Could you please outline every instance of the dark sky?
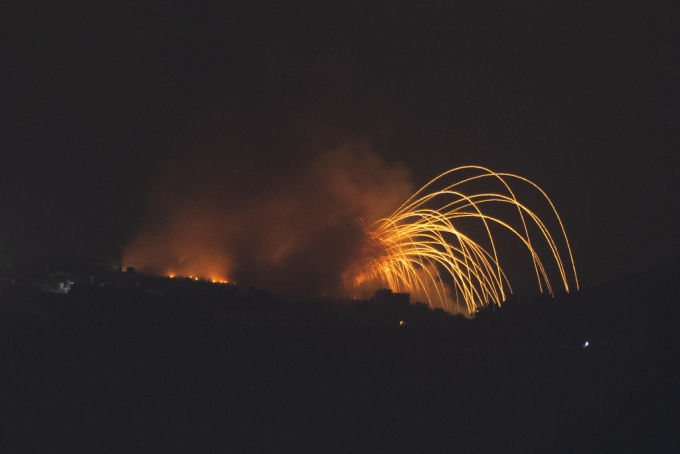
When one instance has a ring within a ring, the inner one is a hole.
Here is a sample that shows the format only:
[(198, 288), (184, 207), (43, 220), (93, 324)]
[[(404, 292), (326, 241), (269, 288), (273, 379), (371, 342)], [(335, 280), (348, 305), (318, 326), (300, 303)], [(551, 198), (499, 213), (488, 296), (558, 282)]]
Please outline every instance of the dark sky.
[(233, 162), (233, 173), (225, 176), (247, 187), (251, 173), (268, 182), (315, 159), (315, 144), (337, 136), (370, 142), (370, 148), (386, 162), (405, 165), (416, 187), (449, 168), (472, 163), (519, 174), (536, 182), (552, 197), (566, 225), (583, 285), (588, 285), (676, 260), (680, 250), (677, 229), (680, 134), (680, 37), (677, 12), (665, 4), (648, 1), (537, 2), (533, 1), (351, 2), (230, 2), (142, 5), (137, 2), (18, 2), (0, 7), (0, 154), (0, 253), (16, 260), (43, 254), (102, 261), (119, 259), (122, 249), (135, 237), (146, 215), (149, 195), (169, 165), (188, 156)]

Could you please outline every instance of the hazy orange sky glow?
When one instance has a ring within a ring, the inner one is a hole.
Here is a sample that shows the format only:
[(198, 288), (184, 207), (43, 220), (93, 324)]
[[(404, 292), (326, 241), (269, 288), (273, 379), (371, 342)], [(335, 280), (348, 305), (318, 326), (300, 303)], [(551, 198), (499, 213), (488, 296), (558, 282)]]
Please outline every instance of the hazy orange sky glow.
[(173, 160), (161, 174), (149, 200), (147, 216), (136, 236), (124, 250), (122, 263), (144, 272), (163, 275), (192, 276), (219, 281), (223, 280), (261, 287), (286, 294), (305, 295), (326, 294), (347, 295), (341, 275), (360, 253), (360, 219), (369, 224), (388, 215), (410, 195), (413, 189), (407, 169), (403, 165), (386, 163), (363, 142), (339, 144), (307, 161), (285, 166), (274, 174), (270, 171), (254, 172), (245, 180), (238, 175), (253, 162), (229, 160), (229, 153), (188, 153)]

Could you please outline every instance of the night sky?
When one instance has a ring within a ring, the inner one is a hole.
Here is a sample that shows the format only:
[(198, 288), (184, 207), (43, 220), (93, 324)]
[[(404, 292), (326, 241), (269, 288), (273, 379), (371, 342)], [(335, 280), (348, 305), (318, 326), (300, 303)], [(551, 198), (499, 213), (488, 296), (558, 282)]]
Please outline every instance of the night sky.
[(128, 6), (120, 2), (37, 2), (0, 6), (0, 32), (0, 255), (16, 262), (43, 255), (95, 262), (115, 262), (150, 222), (162, 222), (164, 213), (156, 213), (159, 190), (172, 189), (163, 200), (195, 197), (199, 204), (218, 196), (219, 219), (246, 216), (261, 230), (276, 230), (289, 217), (257, 216), (258, 208), (316, 188), (302, 183), (316, 166), (338, 164), (324, 153), (340, 148), (370, 150), (350, 164), (386, 175), (382, 191), (393, 175), (407, 175), (414, 189), (443, 171), (461, 165), (476, 164), (525, 176), (540, 185), (551, 196), (567, 228), (582, 283), (585, 287), (677, 260), (680, 247), (677, 230), (680, 159), (680, 36), (676, 11), (662, 3), (645, 1), (538, 2), (530, 1), (398, 2), (296, 2), (285, 7), (278, 2), (226, 2)]

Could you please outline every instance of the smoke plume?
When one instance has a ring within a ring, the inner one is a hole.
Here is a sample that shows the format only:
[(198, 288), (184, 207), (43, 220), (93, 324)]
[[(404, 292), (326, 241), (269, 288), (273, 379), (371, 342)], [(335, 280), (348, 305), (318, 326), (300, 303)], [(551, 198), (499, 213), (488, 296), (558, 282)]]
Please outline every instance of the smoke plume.
[(241, 149), (192, 152), (176, 157), (162, 172), (150, 196), (147, 214), (137, 235), (123, 251), (123, 264), (145, 272), (163, 275), (194, 276), (237, 283), (241, 287), (257, 286), (281, 294), (311, 296), (320, 294), (347, 295), (347, 289), (343, 288), (343, 272), (361, 257), (362, 230), (358, 218), (368, 225), (380, 218), (388, 216), (413, 192), (409, 174), (404, 165), (387, 163), (362, 141), (328, 147), (327, 151), (308, 153), (295, 161), (284, 156), (263, 152), (248, 153)]

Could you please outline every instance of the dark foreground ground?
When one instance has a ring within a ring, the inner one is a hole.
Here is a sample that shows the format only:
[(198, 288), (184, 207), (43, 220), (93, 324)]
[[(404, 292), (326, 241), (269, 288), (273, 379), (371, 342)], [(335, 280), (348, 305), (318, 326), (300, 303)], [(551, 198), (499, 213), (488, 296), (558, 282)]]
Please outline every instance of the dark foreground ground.
[(512, 301), (495, 311), (488, 311), (471, 320), (362, 305), (345, 311), (324, 305), (286, 304), (254, 297), (234, 301), (187, 294), (170, 298), (132, 292), (123, 293), (76, 289), (68, 295), (54, 295), (13, 287), (0, 292), (0, 400), (3, 414), (0, 452), (468, 452), (677, 452), (680, 440), (678, 374), (679, 344), (677, 267), (549, 301)]

